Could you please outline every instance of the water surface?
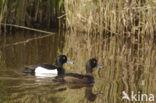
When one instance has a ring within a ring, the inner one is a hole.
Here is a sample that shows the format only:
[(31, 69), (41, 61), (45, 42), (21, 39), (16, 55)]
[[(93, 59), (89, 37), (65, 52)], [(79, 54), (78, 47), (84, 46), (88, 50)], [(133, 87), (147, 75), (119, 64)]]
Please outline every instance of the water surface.
[[(0, 102), (9, 103), (55, 103), (87, 103), (91, 102), (100, 103), (129, 103), (129, 100), (122, 100), (123, 91), (130, 95), (132, 90), (136, 93), (140, 92), (140, 93), (156, 95), (156, 78), (155, 74), (156, 60), (156, 52), (155, 43), (153, 39), (149, 38), (141, 38), (133, 37), (129, 38), (123, 37), (112, 37), (104, 38), (99, 35), (91, 35), (79, 33), (57, 33), (53, 35), (49, 35), (22, 31), (18, 32), (5, 34), (0, 34)], [(25, 75), (21, 74), (21, 71), (25, 65), (28, 65), (42, 63), (48, 63), (55, 64), (55, 58), (60, 54), (66, 54), (70, 60), (74, 61), (75, 65), (65, 64), (64, 67), (67, 72), (73, 72), (85, 74), (85, 64), (87, 60), (93, 57), (97, 58), (100, 64), (105, 67), (102, 69), (94, 69), (95, 84), (91, 85), (87, 85), (61, 84), (57, 84), (52, 82), (51, 78), (39, 78), (29, 75)]]

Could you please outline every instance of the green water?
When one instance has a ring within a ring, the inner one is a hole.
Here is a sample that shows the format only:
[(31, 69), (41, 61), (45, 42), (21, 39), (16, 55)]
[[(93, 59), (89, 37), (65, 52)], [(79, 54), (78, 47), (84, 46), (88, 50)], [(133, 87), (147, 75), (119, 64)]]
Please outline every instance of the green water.
[[(154, 39), (144, 38), (139, 39), (134, 37), (128, 38), (114, 37), (106, 38), (102, 38), (98, 36), (89, 36), (84, 34), (78, 33), (57, 33), (53, 35), (49, 35), (29, 32), (27, 31), (21, 31), (13, 33), (0, 34), (0, 103), (88, 103), (92, 102), (97, 103), (129, 103), (129, 100), (122, 100), (123, 93), (121, 92), (125, 91), (129, 95), (131, 94), (131, 90), (138, 94), (138, 91), (145, 94), (156, 94), (156, 78), (155, 74), (156, 60), (156, 51)], [(87, 60), (93, 57), (96, 57), (99, 63), (105, 67), (102, 69), (94, 69), (94, 74), (95, 82), (93, 85), (73, 84), (57, 84), (52, 82), (52, 78), (38, 78), (31, 75), (25, 75), (21, 74), (21, 70), (27, 65), (42, 63), (46, 63), (55, 64), (56, 57), (61, 54), (66, 54), (70, 60), (74, 61), (75, 65), (65, 64), (64, 67), (67, 72), (74, 72), (78, 73), (85, 74), (85, 64)]]

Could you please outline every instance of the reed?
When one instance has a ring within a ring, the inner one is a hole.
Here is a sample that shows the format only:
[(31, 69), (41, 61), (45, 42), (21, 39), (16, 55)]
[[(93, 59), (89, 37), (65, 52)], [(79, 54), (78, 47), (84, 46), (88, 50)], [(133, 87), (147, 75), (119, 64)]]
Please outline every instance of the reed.
[[(66, 17), (66, 23), (68, 28), (72, 29), (72, 30), (98, 33), (102, 35), (110, 35), (133, 36), (137, 36), (139, 39), (139, 36), (148, 36), (153, 37), (154, 32), (156, 27), (156, 13), (154, 13), (156, 10), (156, 4), (155, 0), (135, 0), (131, 1), (117, 0), (71, 0), (65, 0), (64, 5), (65, 5)], [(140, 35), (137, 34), (142, 34)]]
[(63, 0), (21, 0), (1, 0), (0, 3), (0, 23), (13, 24), (15, 24), (21, 26), (33, 27), (41, 29), (49, 29), (53, 27), (58, 27), (58, 19), (57, 17), (61, 15), (63, 10)]
[[(141, 1), (135, 0), (131, 1), (117, 0), (84, 0), (86, 1), (78, 0), (43, 0), (34, 0), (36, 1), (28, 0), (23, 0), (25, 1), (18, 0), (14, 1), (6, 0), (1, 0), (0, 3), (0, 22), (25, 26), (32, 27), (36, 27), (40, 29), (47, 28), (56, 27), (61, 26), (59, 20), (64, 20), (64, 17), (66, 17), (66, 22), (67, 28), (69, 28), (72, 30), (90, 32), (94, 33), (98, 33), (105, 36), (108, 35), (132, 36), (136, 36), (136, 38), (140, 38), (142, 36), (148, 36), (153, 38), (154, 36), (156, 25), (156, 13), (155, 15), (156, 8), (156, 4), (155, 0), (139, 0)], [(142, 35), (137, 35), (140, 34)]]

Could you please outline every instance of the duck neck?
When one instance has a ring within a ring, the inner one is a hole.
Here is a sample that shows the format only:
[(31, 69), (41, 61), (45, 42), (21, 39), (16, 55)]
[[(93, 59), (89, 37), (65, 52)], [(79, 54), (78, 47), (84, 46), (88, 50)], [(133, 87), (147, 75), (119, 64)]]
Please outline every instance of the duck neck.
[(92, 73), (86, 73), (86, 75), (92, 76)]
[(86, 66), (86, 75), (88, 75), (92, 76), (93, 68), (92, 68), (87, 65)]
[(62, 67), (64, 65), (56, 60), (56, 66), (58, 67)]

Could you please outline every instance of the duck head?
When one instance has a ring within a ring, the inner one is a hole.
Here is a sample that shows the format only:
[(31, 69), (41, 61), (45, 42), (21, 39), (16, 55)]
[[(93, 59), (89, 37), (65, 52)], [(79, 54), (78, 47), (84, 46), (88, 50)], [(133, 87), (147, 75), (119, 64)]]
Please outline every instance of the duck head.
[(103, 66), (98, 64), (98, 61), (94, 58), (90, 59), (89, 59), (86, 65), (86, 73), (88, 74), (92, 74), (93, 70), (95, 67), (99, 68), (103, 68)]
[(68, 60), (66, 55), (61, 55), (57, 57), (56, 60), (56, 66), (61, 67), (62, 67), (64, 63), (74, 64), (73, 63), (73, 62), (69, 60)]

